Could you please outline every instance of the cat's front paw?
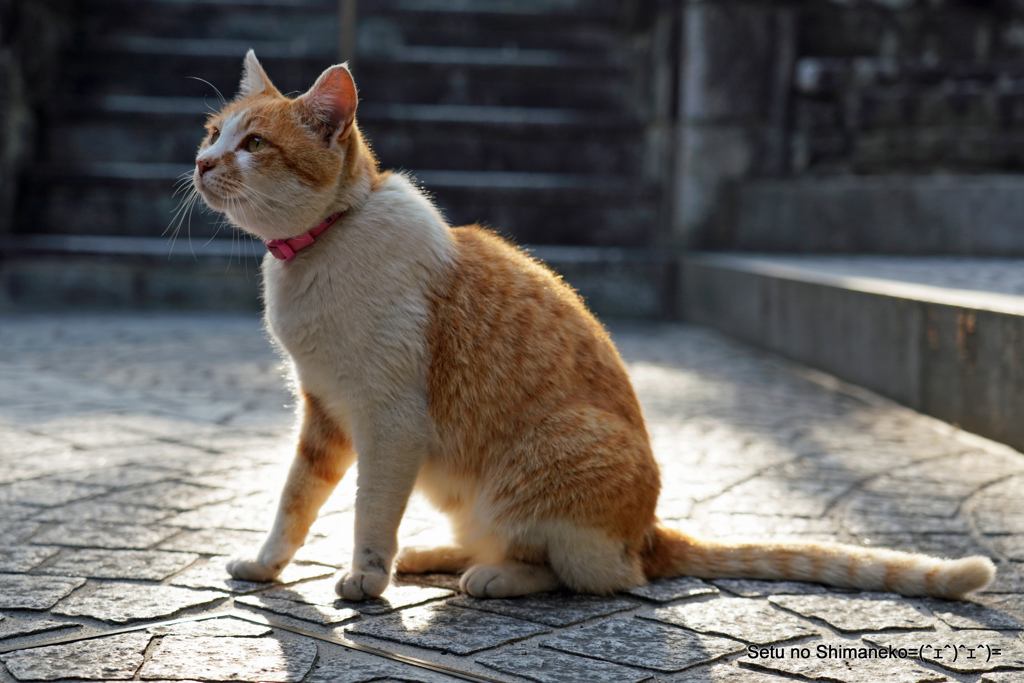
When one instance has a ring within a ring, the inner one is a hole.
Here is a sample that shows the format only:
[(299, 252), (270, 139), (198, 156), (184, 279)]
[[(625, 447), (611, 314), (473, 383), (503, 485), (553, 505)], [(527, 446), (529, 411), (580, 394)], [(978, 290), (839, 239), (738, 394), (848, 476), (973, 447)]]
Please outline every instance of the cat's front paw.
[(367, 599), (379, 597), (385, 590), (389, 582), (389, 577), (386, 573), (370, 570), (353, 570), (341, 577), (336, 586), (336, 593), (346, 600), (361, 601)]
[(283, 570), (284, 566), (269, 566), (254, 560), (236, 559), (229, 561), (226, 567), (227, 571), (234, 579), (253, 582), (270, 582), (275, 580)]

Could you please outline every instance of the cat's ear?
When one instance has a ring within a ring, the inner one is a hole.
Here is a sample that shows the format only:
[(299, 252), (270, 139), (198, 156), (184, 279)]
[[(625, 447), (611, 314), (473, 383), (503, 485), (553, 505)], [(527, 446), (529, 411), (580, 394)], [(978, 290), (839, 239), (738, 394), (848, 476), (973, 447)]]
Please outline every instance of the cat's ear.
[(308, 115), (310, 121), (320, 133), (328, 146), (336, 139), (342, 139), (348, 135), (351, 130), (357, 108), (358, 98), (355, 85), (346, 63), (330, 67), (322, 73), (310, 90), (299, 98)]
[(239, 88), (238, 96), (240, 99), (265, 92), (272, 95), (281, 95), (272, 83), (256, 57), (254, 52), (251, 48), (246, 55), (243, 65), (243, 73)]

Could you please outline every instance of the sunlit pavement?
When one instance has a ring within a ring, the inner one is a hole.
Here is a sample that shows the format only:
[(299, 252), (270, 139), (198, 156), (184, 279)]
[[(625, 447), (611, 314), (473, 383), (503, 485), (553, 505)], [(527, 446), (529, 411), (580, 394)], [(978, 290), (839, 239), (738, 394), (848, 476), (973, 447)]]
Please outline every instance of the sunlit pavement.
[[(1024, 559), (1024, 456), (700, 328), (677, 325), (611, 325), (641, 397), (663, 474), (662, 518), (690, 532), (725, 537), (832, 539), (956, 557), (980, 553), (998, 560), (1000, 579), (970, 604), (833, 590), (812, 584), (676, 579), (606, 598), (554, 594), (514, 600), (477, 601), (458, 594), (454, 576), (400, 577), (381, 600), (348, 604), (334, 597), (332, 576), (351, 550), (353, 475), (340, 486), (280, 585), (231, 582), (223, 566), (230, 555), (254, 551), (269, 526), (293, 443), (292, 401), (280, 363), (255, 316), (84, 316), (0, 317), (0, 653), (0, 680), (397, 681), (680, 681), (1024, 681), (1024, 583), (1018, 562)], [(402, 526), (403, 540), (419, 545), (443, 541), (448, 529), (443, 517), (416, 498)]]

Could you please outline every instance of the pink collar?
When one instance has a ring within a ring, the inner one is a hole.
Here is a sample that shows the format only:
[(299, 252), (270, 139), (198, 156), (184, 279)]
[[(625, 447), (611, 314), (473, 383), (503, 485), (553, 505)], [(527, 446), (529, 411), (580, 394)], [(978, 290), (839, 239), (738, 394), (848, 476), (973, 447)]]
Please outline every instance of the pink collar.
[(307, 232), (297, 237), (286, 239), (274, 239), (266, 242), (267, 249), (274, 257), (280, 260), (291, 260), (298, 251), (313, 244), (316, 238), (341, 217), (344, 212), (340, 212), (331, 216)]

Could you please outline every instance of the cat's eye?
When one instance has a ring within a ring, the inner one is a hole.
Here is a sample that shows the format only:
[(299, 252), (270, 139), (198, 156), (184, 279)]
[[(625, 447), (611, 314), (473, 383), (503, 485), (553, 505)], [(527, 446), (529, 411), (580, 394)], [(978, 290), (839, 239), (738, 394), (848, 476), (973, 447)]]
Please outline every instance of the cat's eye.
[(211, 134), (210, 139), (210, 144), (215, 144), (219, 138), (220, 134), (219, 129), (214, 128)]
[(254, 153), (262, 149), (266, 146), (266, 141), (259, 136), (251, 136), (248, 141), (247, 145), (247, 149), (250, 153)]

